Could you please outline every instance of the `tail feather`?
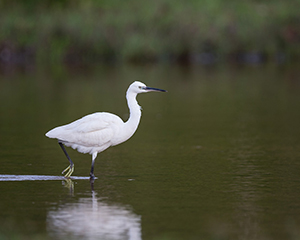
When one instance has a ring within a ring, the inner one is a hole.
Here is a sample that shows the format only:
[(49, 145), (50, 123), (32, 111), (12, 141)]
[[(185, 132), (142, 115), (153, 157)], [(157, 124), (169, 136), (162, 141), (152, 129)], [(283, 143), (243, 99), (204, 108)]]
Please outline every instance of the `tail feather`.
[(57, 127), (47, 132), (45, 135), (46, 136), (50, 138), (62, 139), (61, 138), (61, 136), (64, 131), (62, 127)]

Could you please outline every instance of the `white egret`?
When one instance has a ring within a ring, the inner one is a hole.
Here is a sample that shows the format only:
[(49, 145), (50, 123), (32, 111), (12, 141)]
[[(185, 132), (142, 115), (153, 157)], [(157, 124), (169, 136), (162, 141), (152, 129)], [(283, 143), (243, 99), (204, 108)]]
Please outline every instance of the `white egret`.
[(97, 154), (112, 146), (119, 144), (129, 139), (135, 132), (139, 124), (141, 116), (141, 109), (136, 99), (137, 94), (149, 92), (153, 91), (166, 92), (166, 90), (156, 88), (148, 87), (143, 83), (135, 80), (129, 87), (126, 93), (126, 98), (130, 113), (129, 119), (125, 122), (118, 116), (107, 112), (98, 112), (83, 117), (69, 124), (57, 127), (47, 132), (46, 137), (58, 139), (58, 142), (70, 163), (70, 164), (62, 173), (62, 174), (66, 173), (64, 177), (69, 178), (74, 170), (74, 164), (68, 154), (64, 146), (71, 147), (82, 153), (88, 153), (92, 155), (92, 161), (90, 175), (91, 179), (94, 179), (94, 164)]

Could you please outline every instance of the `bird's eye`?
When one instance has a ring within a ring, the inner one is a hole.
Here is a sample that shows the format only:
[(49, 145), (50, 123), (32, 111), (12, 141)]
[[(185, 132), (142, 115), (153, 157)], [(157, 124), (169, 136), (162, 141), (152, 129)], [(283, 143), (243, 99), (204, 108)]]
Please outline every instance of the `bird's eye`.
[(139, 89), (142, 89), (144, 87), (140, 86), (139, 85)]

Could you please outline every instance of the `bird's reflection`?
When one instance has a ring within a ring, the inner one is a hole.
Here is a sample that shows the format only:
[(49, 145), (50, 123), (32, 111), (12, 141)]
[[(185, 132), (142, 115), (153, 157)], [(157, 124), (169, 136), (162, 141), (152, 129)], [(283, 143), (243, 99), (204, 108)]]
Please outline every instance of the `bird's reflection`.
[[(69, 189), (70, 194), (73, 196), (74, 194), (74, 183), (71, 178), (64, 178), (62, 182), (62, 185)], [(98, 179), (96, 178), (90, 178), (90, 181), (91, 191), (94, 192), (94, 185), (95, 179)]]
[(75, 194), (74, 193), (74, 183), (70, 178), (66, 178), (66, 180), (65, 178), (63, 182), (62, 180), (62, 185), (63, 185), (67, 188), (68, 188), (71, 195)]
[[(92, 190), (92, 196), (89, 198), (81, 198), (76, 202), (62, 204), (48, 212), (47, 217), (47, 230), (54, 238), (61, 239), (120, 239), (137, 240), (141, 239), (141, 217), (133, 213), (129, 208), (115, 204), (111, 204), (101, 201), (101, 199), (97, 197), (97, 193)], [(91, 185), (93, 189), (93, 184), (91, 181)]]

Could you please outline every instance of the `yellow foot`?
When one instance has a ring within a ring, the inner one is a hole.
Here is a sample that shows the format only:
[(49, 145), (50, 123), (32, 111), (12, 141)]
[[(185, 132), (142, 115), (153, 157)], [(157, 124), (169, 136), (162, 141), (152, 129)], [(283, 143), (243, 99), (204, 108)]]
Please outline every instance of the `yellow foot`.
[(63, 175), (66, 171), (67, 172), (64, 176), (66, 177), (64, 178), (70, 178), (70, 177), (72, 174), (74, 170), (74, 164), (71, 165), (69, 165), (66, 169), (65, 168), (62, 172)]

